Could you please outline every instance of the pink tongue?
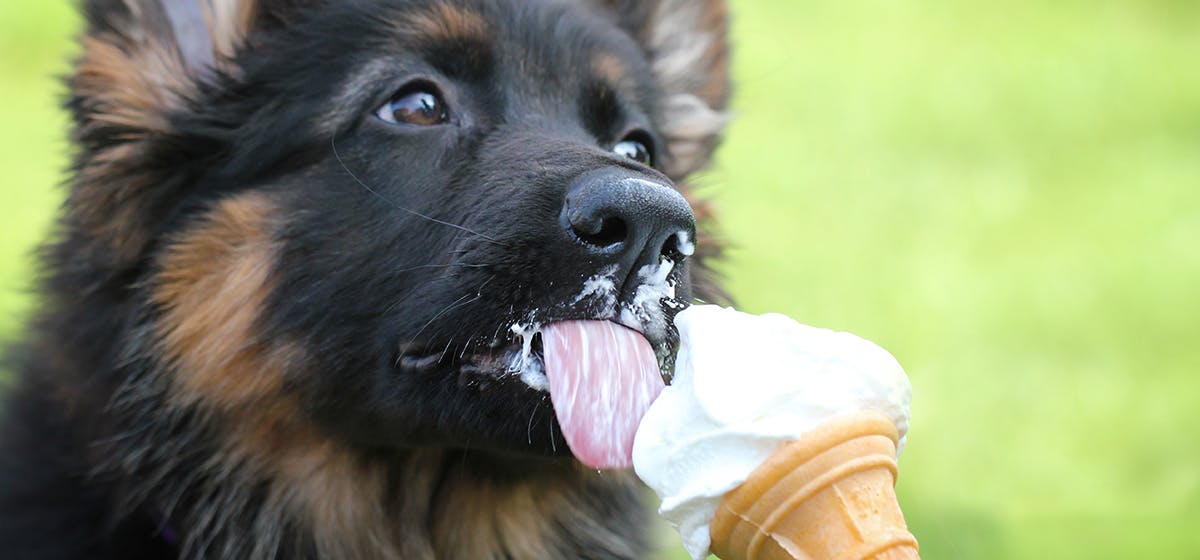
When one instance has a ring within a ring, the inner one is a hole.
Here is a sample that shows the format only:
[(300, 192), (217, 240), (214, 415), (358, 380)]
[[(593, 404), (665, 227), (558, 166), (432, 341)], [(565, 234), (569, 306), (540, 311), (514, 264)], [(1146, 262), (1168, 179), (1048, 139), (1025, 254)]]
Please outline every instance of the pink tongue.
[(632, 464), (632, 449), (635, 432), (645, 412), (664, 387), (657, 360), (649, 342), (640, 333), (609, 321), (562, 321), (545, 325), (542, 329), (546, 371), (552, 402), (565, 437), (575, 457), (589, 467), (603, 469), (629, 468)]

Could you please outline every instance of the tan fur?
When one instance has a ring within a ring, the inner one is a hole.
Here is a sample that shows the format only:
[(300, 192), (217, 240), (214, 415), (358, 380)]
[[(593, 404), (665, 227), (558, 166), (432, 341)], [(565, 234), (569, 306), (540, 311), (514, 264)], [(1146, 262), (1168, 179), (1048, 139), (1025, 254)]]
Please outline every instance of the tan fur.
[[(104, 33), (86, 36), (81, 39), (83, 53), (77, 66), (73, 84), (74, 90), (87, 104), (85, 108), (96, 123), (126, 127), (133, 131), (166, 133), (170, 131), (164, 111), (179, 106), (183, 96), (195, 88), (194, 77), (180, 58), (177, 48), (165, 43), (161, 36), (135, 28), (125, 37)], [(218, 62), (225, 62), (243, 44), (257, 14), (257, 3), (249, 0), (188, 0), (200, 2), (202, 7)], [(145, 18), (138, 2), (126, 0), (126, 5), (135, 21)]]
[[(156, 333), (162, 357), (170, 364), (172, 405), (213, 413), (222, 435), (222, 447), (208, 466), (216, 471), (270, 482), (261, 519), (245, 529), (250, 534), (276, 531), (269, 514), (298, 512), (324, 558), (355, 559), (492, 558), (506, 551), (513, 558), (555, 558), (556, 523), (579, 527), (614, 551), (633, 552), (625, 537), (595, 523), (578, 502), (584, 489), (602, 475), (627, 488), (636, 484), (630, 475), (586, 471), (556, 472), (524, 482), (497, 482), (465, 472), (444, 450), (413, 451), (399, 474), (318, 429), (306, 416), (298, 397), (288, 393), (286, 380), (306, 367), (304, 352), (288, 340), (265, 340), (257, 321), (272, 290), (276, 251), (272, 235), (278, 209), (265, 194), (247, 194), (221, 201), (202, 221), (167, 242), (152, 280), (153, 301), (161, 314)], [(84, 49), (73, 83), (87, 105), (87, 126), (121, 127), (126, 143), (112, 144), (85, 163), (71, 204), (90, 235), (107, 241), (126, 261), (139, 257), (150, 237), (144, 218), (151, 214), (138, 195), (156, 186), (157, 176), (142, 172), (146, 137), (171, 133), (165, 114), (182, 102), (195, 85), (175, 51), (147, 35), (133, 37), (85, 36)], [(724, 124), (726, 66), (723, 1), (661, 0), (644, 41), (663, 88), (664, 129), (672, 156), (666, 171), (678, 178), (704, 165)], [(244, 43), (257, 14), (254, 1), (203, 0), (218, 66), (224, 65)], [(451, 40), (487, 40), (490, 28), (478, 13), (441, 4), (432, 10), (410, 18), (408, 23), (430, 37)], [(601, 56), (592, 61), (595, 73), (619, 86), (628, 71), (618, 58)], [(268, 557), (279, 541), (261, 537), (254, 557)], [(389, 476), (404, 480), (405, 495), (389, 495)], [(413, 529), (412, 519), (429, 519), (428, 533)], [(702, 203), (693, 200), (698, 216), (708, 211)], [(128, 2), (136, 20), (137, 2)], [(700, 249), (716, 245), (700, 239)]]
[(175, 367), (176, 394), (184, 402), (203, 401), (211, 406), (228, 408), (278, 394), (283, 382), (283, 374), (292, 352), (285, 346), (259, 339), (255, 322), (263, 313), (262, 307), (272, 287), (270, 276), (274, 260), (274, 248), (271, 236), (272, 204), (263, 194), (249, 194), (223, 201), (206, 218), (202, 224), (187, 231), (170, 243), (158, 265), (153, 300), (163, 314), (158, 326), (164, 355)]
[(132, 130), (151, 132), (165, 132), (169, 130), (163, 110), (179, 103), (179, 93), (189, 90), (190, 84), (182, 78), (186, 75), (180, 60), (163, 45), (150, 45), (141, 49), (122, 48), (120, 41), (115, 38), (102, 36), (96, 37), (90, 36), (82, 39), (83, 53), (77, 67), (75, 82), (76, 91), (86, 104), (85, 108), (95, 112), (93, 119), (101, 123), (126, 127)]
[(156, 185), (159, 176), (141, 166), (147, 149), (142, 142), (153, 135), (167, 133), (170, 128), (165, 116), (167, 109), (178, 104), (190, 85), (182, 79), (183, 71), (180, 61), (161, 45), (142, 49), (124, 47), (118, 37), (101, 35), (82, 38), (83, 51), (71, 82), (82, 103), (81, 108), (88, 116), (77, 136), (98, 128), (116, 128), (122, 130), (116, 137), (124, 142), (111, 144), (93, 154), (80, 171), (69, 205), (80, 227), (121, 261), (136, 258), (149, 239), (144, 224), (146, 210), (137, 204), (142, 194)]
[(457, 40), (476, 41), (485, 41), (489, 38), (488, 25), (481, 15), (468, 9), (447, 4), (437, 4), (427, 11), (412, 15), (407, 18), (406, 25), (426, 37), (438, 40), (453, 41)]
[(625, 63), (617, 56), (609, 53), (601, 52), (592, 57), (591, 63), (594, 74), (615, 87), (618, 87), (628, 81), (628, 70)]
[[(678, 181), (706, 166), (728, 120), (723, 113), (729, 98), (729, 69), (727, 35), (727, 6), (725, 0), (644, 0), (648, 5), (645, 19), (626, 22), (650, 58), (651, 67), (663, 93), (658, 106), (669, 155), (662, 163), (666, 174)], [(605, 9), (615, 9), (623, 3), (613, 0), (582, 0)]]
[[(324, 557), (352, 560), (386, 559), (489, 558), (503, 550), (518, 558), (553, 558), (554, 528), (545, 524), (550, 512), (563, 513), (574, 523), (588, 523), (586, 514), (572, 516), (574, 491), (597, 473), (579, 469), (521, 482), (497, 482), (461, 472), (442, 450), (413, 451), (400, 475), (407, 493), (390, 496), (384, 463), (366, 457), (322, 431), (305, 417), (299, 400), (283, 388), (288, 372), (305, 368), (302, 355), (290, 344), (262, 340), (255, 321), (270, 290), (274, 253), (272, 229), (276, 208), (264, 194), (246, 194), (220, 202), (200, 223), (178, 236), (164, 251), (154, 283), (154, 303), (163, 311), (158, 330), (164, 356), (172, 363), (173, 405), (222, 410), (223, 447), (208, 466), (216, 472), (235, 473), (270, 482), (263, 519), (282, 512), (297, 512)], [(587, 530), (620, 551), (625, 539), (598, 525)], [(405, 520), (431, 519), (430, 533), (414, 532)], [(271, 543), (270, 538), (261, 535), (256, 542)], [(628, 475), (608, 473), (602, 476), (624, 478)]]
[(278, 512), (298, 512), (303, 523), (313, 531), (312, 536), (323, 558), (368, 559), (388, 559), (401, 558), (395, 532), (398, 526), (385, 509), (387, 487), (383, 465), (363, 458), (333, 439), (320, 432), (301, 416), (295, 403), (285, 397), (264, 407), (246, 407), (229, 422), (225, 450), (214, 459), (218, 468), (231, 471), (243, 471), (270, 482), (268, 505), (263, 512), (268, 515)]
[[(70, 194), (68, 205), (71, 209), (71, 217), (83, 231), (87, 233), (91, 242), (101, 247), (120, 262), (130, 262), (137, 258), (149, 241), (150, 234), (145, 225), (145, 208), (139, 204), (141, 195), (155, 187), (159, 178), (155, 174), (143, 172), (134, 167), (144, 156), (145, 147), (137, 143), (125, 143), (107, 147), (98, 152), (79, 173), (76, 185)], [(112, 176), (121, 177), (122, 181), (112, 181)]]
[(727, 115), (712, 109), (696, 96), (689, 94), (679, 94), (665, 98), (660, 103), (660, 109), (664, 115), (662, 129), (667, 143), (670, 159), (664, 163), (664, 171), (670, 176), (677, 179), (687, 176), (704, 168), (710, 161), (713, 150), (728, 121)]
[[(630, 557), (633, 553), (624, 536), (613, 532), (611, 528), (598, 524), (587, 515), (576, 514), (579, 495), (573, 489), (589, 483), (589, 478), (604, 478), (621, 485), (637, 485), (631, 472), (598, 473), (581, 468), (561, 474), (554, 484), (547, 484), (542, 480), (503, 486), (463, 475), (456, 486), (440, 501), (435, 517), (434, 536), (440, 552), (447, 558), (560, 558), (563, 552), (547, 547), (554, 545), (556, 529), (548, 520), (553, 518), (548, 512), (559, 513), (561, 521), (568, 523), (607, 544), (606, 551), (623, 551)], [(507, 551), (509, 556), (500, 556), (501, 551)]]
[(728, 95), (728, 61), (726, 9), (724, 0), (659, 0), (643, 38), (652, 57), (652, 67), (666, 94), (660, 104), (660, 110), (664, 115), (663, 130), (671, 157), (665, 164), (667, 174), (678, 179), (707, 166), (717, 139), (723, 130), (728, 119), (720, 112), (726, 104)]
[[(323, 557), (349, 560), (470, 558), (482, 560), (512, 558), (556, 558), (562, 554), (555, 547), (558, 530), (551, 520), (567, 523), (603, 543), (606, 551), (622, 551), (630, 557), (635, 553), (625, 536), (599, 524), (579, 508), (580, 490), (596, 477), (631, 489), (637, 485), (631, 473), (596, 473), (578, 467), (520, 481), (499, 481), (468, 472), (455, 456), (435, 449), (412, 451), (398, 476), (405, 483), (400, 495), (389, 495), (383, 463), (367, 459), (322, 434), (294, 416), (271, 418), (258, 411), (233, 423), (226, 452), (219, 457), (225, 469), (248, 469), (272, 481), (268, 500), (277, 511), (300, 511)], [(412, 519), (429, 519), (428, 533), (413, 529)]]
[(243, 472), (271, 481), (268, 511), (300, 511), (316, 532), (315, 541), (328, 558), (399, 558), (383, 508), (384, 482), (382, 467), (360, 459), (346, 448), (320, 432), (304, 418), (297, 398), (283, 390), (288, 370), (303, 368), (303, 356), (292, 344), (262, 339), (256, 320), (265, 314), (262, 307), (273, 286), (270, 275), (275, 263), (272, 231), (275, 209), (269, 198), (256, 192), (220, 202), (197, 227), (190, 228), (170, 244), (158, 264), (153, 300), (163, 313), (158, 326), (163, 354), (173, 367), (173, 404), (224, 411), (225, 449), (213, 459), (216, 471)]
[(237, 50), (242, 47), (250, 31), (257, 13), (257, 3), (249, 0), (203, 0), (206, 19), (209, 27), (213, 48), (219, 65), (227, 65), (226, 61), (234, 56)]
[(727, 8), (724, 0), (660, 0), (656, 6), (646, 39), (651, 49), (655, 71), (666, 88), (675, 94), (686, 93), (698, 96), (709, 107), (722, 108), (728, 97)]

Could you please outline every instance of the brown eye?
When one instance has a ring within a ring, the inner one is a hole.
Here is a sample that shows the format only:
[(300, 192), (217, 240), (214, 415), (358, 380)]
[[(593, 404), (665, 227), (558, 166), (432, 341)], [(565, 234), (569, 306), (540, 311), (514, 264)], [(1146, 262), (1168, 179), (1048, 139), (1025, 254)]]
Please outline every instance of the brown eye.
[(417, 126), (432, 126), (448, 122), (448, 116), (445, 104), (438, 95), (424, 89), (418, 89), (404, 92), (396, 96), (377, 111), (376, 115), (385, 122), (396, 124), (405, 124)]
[(638, 162), (649, 167), (653, 165), (653, 157), (650, 150), (644, 142), (635, 138), (628, 138), (612, 146), (612, 151), (616, 154)]

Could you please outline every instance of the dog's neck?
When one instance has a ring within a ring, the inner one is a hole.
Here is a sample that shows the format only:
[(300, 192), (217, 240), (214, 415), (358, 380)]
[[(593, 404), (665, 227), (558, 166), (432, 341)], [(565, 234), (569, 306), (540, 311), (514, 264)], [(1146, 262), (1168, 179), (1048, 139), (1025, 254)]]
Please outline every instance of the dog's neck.
[(253, 417), (205, 419), (186, 414), (164, 415), (160, 406), (154, 416), (131, 421), (144, 435), (118, 439), (125, 448), (111, 457), (143, 457), (142, 464), (105, 465), (124, 472), (127, 505), (151, 510), (175, 535), (183, 557), (203, 557), (218, 551), (220, 557), (366, 559), (644, 557), (648, 548), (645, 491), (630, 473), (590, 471), (569, 459), (517, 459), (484, 452), (453, 449), (368, 450), (352, 448), (300, 422), (271, 417), (261, 412)]

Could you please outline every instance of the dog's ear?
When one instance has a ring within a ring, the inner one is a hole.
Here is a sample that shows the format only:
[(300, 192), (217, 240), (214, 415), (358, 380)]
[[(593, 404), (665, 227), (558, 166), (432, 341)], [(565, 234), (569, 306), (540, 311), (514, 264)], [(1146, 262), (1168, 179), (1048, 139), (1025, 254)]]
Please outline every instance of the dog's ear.
[(725, 0), (585, 0), (616, 19), (617, 23), (638, 41), (650, 62), (663, 96), (659, 111), (668, 144), (668, 157), (664, 168), (672, 178), (678, 180), (706, 165), (727, 121), (724, 111), (729, 97), (728, 18)]
[(317, 0), (87, 0), (83, 6), (87, 26), (81, 39), (82, 52), (68, 81), (71, 96), (68, 104), (75, 121), (75, 139), (80, 151), (76, 157), (76, 173), (68, 202), (68, 227), (92, 248), (93, 257), (115, 272), (137, 260), (147, 245), (156, 219), (169, 210), (174, 193), (171, 184), (181, 182), (180, 171), (197, 156), (195, 143), (173, 142), (172, 115), (186, 110), (203, 83), (221, 72), (236, 73), (230, 62), (240, 47), (251, 41), (256, 30), (285, 22), (289, 13)]
[(279, 25), (287, 21), (289, 13), (309, 4), (315, 4), (318, 0), (88, 0), (84, 7), (88, 28), (87, 37), (135, 51), (152, 50), (162, 54), (171, 53), (193, 74), (227, 66), (227, 62), (246, 41), (253, 31)]

